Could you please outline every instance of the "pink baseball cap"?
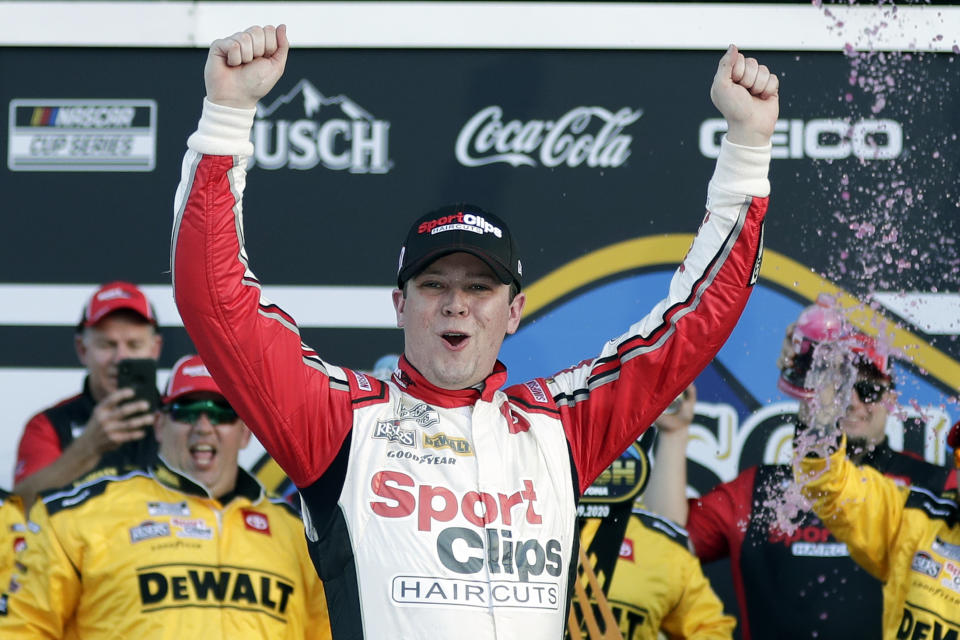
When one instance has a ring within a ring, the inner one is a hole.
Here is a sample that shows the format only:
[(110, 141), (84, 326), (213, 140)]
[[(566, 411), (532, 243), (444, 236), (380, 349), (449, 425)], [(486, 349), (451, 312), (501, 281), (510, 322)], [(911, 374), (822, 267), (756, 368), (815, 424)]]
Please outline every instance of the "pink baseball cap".
[(119, 310), (130, 310), (140, 315), (147, 321), (155, 326), (157, 325), (156, 315), (152, 306), (142, 291), (132, 283), (121, 281), (115, 281), (103, 285), (93, 294), (85, 306), (79, 327), (90, 327), (95, 325), (109, 314)]
[(185, 395), (201, 392), (211, 392), (222, 396), (220, 389), (198, 355), (189, 355), (183, 357), (174, 365), (162, 399), (163, 404), (168, 404)]

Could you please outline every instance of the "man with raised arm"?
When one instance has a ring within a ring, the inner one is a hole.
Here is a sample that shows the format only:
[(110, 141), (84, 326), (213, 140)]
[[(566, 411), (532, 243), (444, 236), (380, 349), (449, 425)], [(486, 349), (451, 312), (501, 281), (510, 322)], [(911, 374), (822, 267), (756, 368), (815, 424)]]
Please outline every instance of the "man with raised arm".
[(724, 343), (743, 309), (759, 269), (771, 136), (778, 112), (778, 80), (770, 71), (731, 47), (722, 58), (710, 94), (730, 125), (708, 192), (708, 213), (664, 300), (593, 358), (557, 374), (500, 390), (508, 374), (497, 358), (503, 339), (518, 328), (525, 300), (517, 242), (502, 219), (471, 205), (450, 205), (416, 219), (403, 243), (393, 300), (406, 345), (396, 373), (386, 382), (328, 363), (301, 341), (294, 319), (263, 296), (243, 245), (241, 200), (255, 107), (281, 77), (289, 48), (285, 27), (254, 27), (212, 43), (205, 69), (207, 95), (198, 129), (190, 138), (175, 206), (172, 265), (176, 301), (189, 334), (228, 399), (300, 490), (315, 567), (324, 581), (334, 638), (436, 637), (555, 639), (563, 634), (569, 580), (576, 563), (576, 504), (583, 491), (695, 377)]

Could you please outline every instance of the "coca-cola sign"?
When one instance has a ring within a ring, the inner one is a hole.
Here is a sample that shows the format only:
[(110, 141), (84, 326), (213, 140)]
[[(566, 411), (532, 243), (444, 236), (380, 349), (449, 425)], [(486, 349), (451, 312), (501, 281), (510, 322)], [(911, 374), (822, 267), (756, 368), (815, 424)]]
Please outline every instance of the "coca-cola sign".
[(456, 142), (456, 157), (463, 166), (474, 167), (498, 163), (507, 163), (513, 166), (577, 167), (584, 165), (590, 167), (613, 168), (622, 166), (630, 156), (631, 135), (624, 134), (624, 129), (638, 120), (643, 114), (642, 109), (622, 108), (614, 112), (598, 106), (578, 106), (554, 120), (503, 121), (503, 108), (492, 104), (477, 112), (461, 129)]

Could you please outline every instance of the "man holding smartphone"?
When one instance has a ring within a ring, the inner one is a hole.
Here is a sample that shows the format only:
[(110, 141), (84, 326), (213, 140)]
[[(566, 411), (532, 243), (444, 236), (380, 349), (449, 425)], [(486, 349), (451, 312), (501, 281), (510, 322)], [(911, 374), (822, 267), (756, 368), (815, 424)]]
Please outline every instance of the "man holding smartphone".
[(75, 345), (78, 358), (87, 372), (82, 392), (38, 413), (29, 420), (20, 439), (14, 477), (14, 493), (22, 496), (27, 509), (41, 491), (66, 485), (99, 465), (139, 464), (149, 462), (157, 450), (153, 438), (143, 438), (153, 421), (148, 401), (134, 398), (134, 389), (118, 388), (118, 362), (131, 358), (158, 359), (163, 341), (157, 331), (156, 315), (149, 301), (141, 290), (131, 283), (117, 281), (102, 285), (91, 297), (85, 306), (76, 330)]

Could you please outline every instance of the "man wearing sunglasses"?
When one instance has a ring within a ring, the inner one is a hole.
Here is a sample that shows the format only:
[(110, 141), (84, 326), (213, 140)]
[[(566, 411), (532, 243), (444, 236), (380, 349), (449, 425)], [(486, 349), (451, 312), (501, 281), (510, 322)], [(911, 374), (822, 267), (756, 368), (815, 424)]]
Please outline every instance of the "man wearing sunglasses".
[[(685, 500), (687, 422), (670, 431), (661, 430), (656, 462), (657, 474), (668, 474), (671, 480), (658, 485), (674, 489), (648, 499), (648, 505), (685, 525), (696, 552), (704, 563), (729, 558), (732, 581), (740, 609), (740, 627), (743, 638), (822, 638), (880, 638), (883, 586), (855, 563), (846, 549), (812, 511), (802, 509), (790, 465), (759, 465), (745, 470), (731, 481), (719, 485), (698, 499)], [(884, 428), (897, 398), (889, 359), (873, 339), (855, 332), (844, 344), (854, 364), (857, 378), (853, 383), (849, 407), (838, 419), (838, 426), (847, 436), (847, 452), (854, 464), (872, 467), (902, 484), (918, 485), (936, 493), (956, 487), (956, 477), (951, 470), (890, 448)], [(777, 364), (783, 371), (792, 366), (796, 356), (790, 325)], [(812, 397), (812, 390), (797, 389), (803, 409)]]
[[(922, 487), (905, 487), (868, 466), (858, 466), (851, 460), (844, 430), (833, 428), (829, 419), (823, 419), (836, 390), (825, 387), (819, 394), (820, 406), (811, 406), (806, 420), (813, 428), (798, 425), (797, 439), (803, 444), (795, 449), (796, 477), (817, 515), (822, 518), (835, 536), (847, 546), (853, 559), (883, 585), (882, 635), (872, 636), (892, 640), (907, 638), (960, 638), (960, 506), (956, 490), (939, 494)], [(948, 435), (947, 443), (953, 450), (953, 460), (960, 474), (960, 423), (956, 423)]]
[(8, 596), (6, 616), (0, 616), (0, 637), (5, 639), (48, 638), (135, 638), (147, 640), (194, 638), (273, 638), (285, 640), (329, 640), (330, 634), (323, 588), (312, 566), (298, 513), (281, 499), (267, 496), (254, 477), (238, 466), (238, 454), (252, 436), (197, 356), (188, 356), (175, 363), (155, 424), (160, 459), (150, 468), (100, 469), (65, 489), (45, 494), (29, 513), (35, 530), (27, 533), (17, 591)]

